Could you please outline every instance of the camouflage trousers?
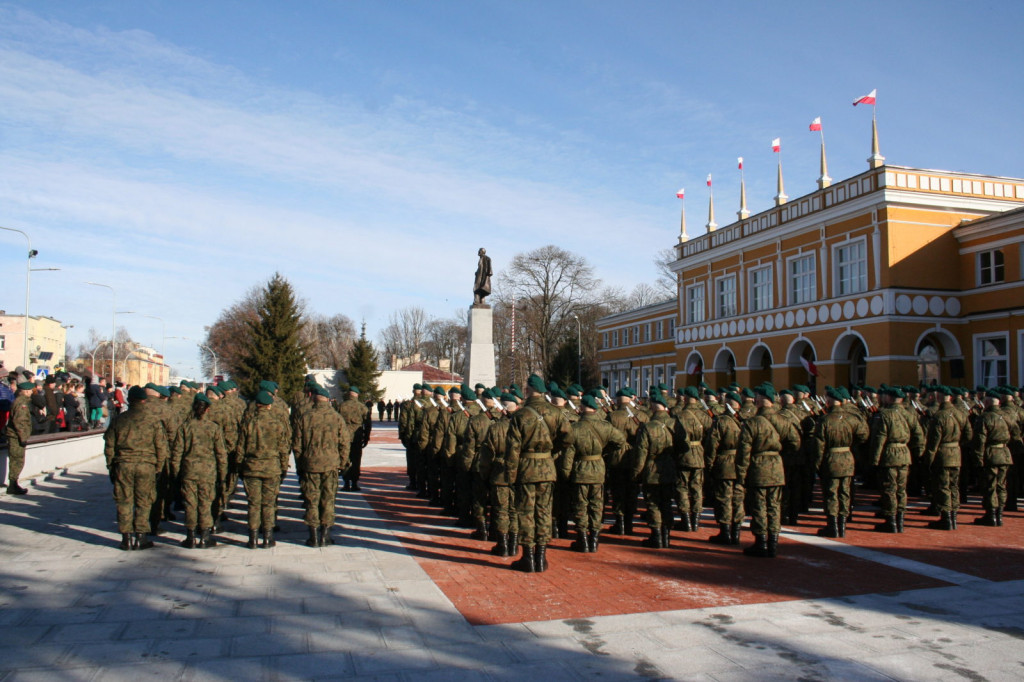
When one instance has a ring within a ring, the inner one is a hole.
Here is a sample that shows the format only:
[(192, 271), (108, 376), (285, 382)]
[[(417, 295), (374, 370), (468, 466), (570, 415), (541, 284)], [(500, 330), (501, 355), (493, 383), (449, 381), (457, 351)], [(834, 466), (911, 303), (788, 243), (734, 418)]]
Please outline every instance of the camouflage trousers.
[(490, 491), (490, 498), (493, 512), (493, 525), (498, 533), (518, 533), (518, 519), (515, 504), (515, 492), (513, 487), (505, 485), (492, 485)]
[(211, 512), (217, 493), (218, 480), (215, 476), (204, 479), (186, 479), (181, 481), (181, 490), (184, 507), (185, 525), (185, 530), (196, 529), (207, 529), (213, 527), (213, 516)]
[(488, 503), (490, 495), (490, 488), (486, 480), (475, 471), (470, 474), (472, 477), (472, 492), (471, 515), (478, 525), (483, 523), (487, 520)]
[(679, 479), (676, 485), (676, 497), (679, 510), (681, 514), (700, 513), (703, 507), (704, 468), (682, 468), (679, 475)]
[(840, 516), (849, 517), (851, 512), (851, 497), (852, 477), (838, 477), (822, 476), (821, 482), (824, 510), (827, 516)]
[(269, 530), (274, 527), (276, 514), (277, 498), (280, 486), (280, 476), (264, 478), (245, 476), (243, 482), (248, 502), (248, 527), (250, 531)]
[(745, 491), (743, 485), (734, 479), (722, 479), (714, 482), (715, 514), (716, 521), (721, 524), (742, 523), (745, 515), (744, 508)]
[(933, 490), (933, 501), (938, 511), (948, 513), (957, 512), (960, 506), (959, 487), (959, 481), (960, 471), (959, 467), (933, 467), (932, 472), (932, 479), (935, 486)]
[(749, 489), (749, 496), (748, 505), (751, 518), (750, 529), (754, 536), (779, 533), (781, 529), (781, 502), (783, 486), (773, 486), (769, 487), (756, 487)]
[(339, 477), (337, 471), (333, 471), (315, 473), (307, 472), (301, 473), (299, 477), (299, 485), (305, 511), (304, 520), (306, 525), (310, 527), (327, 526), (334, 526), (336, 500)]
[(8, 479), (11, 484), (17, 484), (18, 479), (24, 467), (25, 459), (25, 447), (19, 444), (17, 437), (9, 437), (8, 454)]
[(608, 487), (611, 498), (612, 513), (617, 516), (621, 515), (628, 520), (632, 520), (636, 513), (638, 505), (639, 486), (633, 481), (632, 472), (619, 467), (617, 467), (608, 471), (607, 477)]
[(123, 534), (130, 533), (147, 533), (151, 530), (149, 514), (156, 495), (156, 465), (149, 463), (125, 462), (116, 464), (113, 497), (116, 503), (119, 532)]
[(572, 484), (572, 494), (573, 518), (577, 530), (581, 532), (600, 532), (604, 508), (604, 484)]
[(987, 511), (1002, 510), (1007, 500), (1007, 473), (1010, 466), (984, 466), (981, 472), (983, 508)]
[(905, 512), (907, 503), (907, 493), (909, 470), (908, 466), (880, 467), (880, 479), (882, 488), (881, 501), (882, 512), (887, 516), (894, 516), (899, 513)]
[(520, 544), (527, 547), (535, 545), (547, 546), (551, 538), (552, 522), (553, 482), (536, 482), (534, 483), (520, 483), (516, 485), (515, 492)]
[(352, 442), (350, 446), (350, 464), (343, 477), (346, 482), (351, 483), (357, 483), (361, 475), (361, 463), (363, 452), (362, 443)]
[(646, 522), (651, 529), (660, 529), (663, 523), (672, 525), (672, 505), (676, 495), (677, 486), (673, 484), (643, 484), (643, 491), (646, 504)]

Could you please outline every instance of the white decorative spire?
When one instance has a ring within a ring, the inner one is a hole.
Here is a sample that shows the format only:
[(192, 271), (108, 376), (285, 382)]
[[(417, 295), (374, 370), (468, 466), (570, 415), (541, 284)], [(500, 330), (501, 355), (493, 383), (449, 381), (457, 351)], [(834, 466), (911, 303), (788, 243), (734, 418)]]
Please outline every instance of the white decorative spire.
[(708, 174), (707, 179), (707, 185), (709, 189), (709, 205), (708, 222), (706, 226), (708, 233), (712, 232), (716, 230), (718, 226), (715, 221), (712, 182), (712, 178), (711, 174)]

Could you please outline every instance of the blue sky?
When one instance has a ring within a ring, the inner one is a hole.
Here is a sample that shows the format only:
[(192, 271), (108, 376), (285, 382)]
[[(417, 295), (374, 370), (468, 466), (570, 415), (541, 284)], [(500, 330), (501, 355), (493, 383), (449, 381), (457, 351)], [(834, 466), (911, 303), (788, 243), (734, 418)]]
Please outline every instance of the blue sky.
[[(498, 271), (516, 253), (553, 243), (585, 256), (607, 283), (626, 289), (655, 277), (652, 258), (678, 235), (678, 188), (686, 187), (689, 232), (700, 233), (707, 211), (706, 174), (714, 174), (717, 222), (727, 224), (738, 207), (737, 156), (744, 156), (750, 210), (769, 208), (776, 178), (770, 139), (781, 136), (787, 193), (792, 197), (814, 191), (819, 138), (806, 128), (815, 115), (823, 118), (832, 178), (845, 178), (867, 169), (871, 109), (851, 106), (852, 99), (877, 87), (881, 150), (891, 164), (1024, 177), (1024, 132), (1021, 128), (1024, 3), (1016, 2), (446, 2), (181, 2), (142, 0), (135, 2), (0, 2), (0, 225), (26, 230), (41, 253), (34, 267), (61, 267), (32, 277), (32, 311), (72, 323), (71, 341), (110, 329), (110, 292), (80, 284), (89, 279), (117, 287), (119, 309), (165, 317), (168, 335), (195, 337), (249, 288), (280, 270), (316, 312), (365, 319), (373, 337), (393, 310), (416, 304), (441, 317), (469, 305), (477, 247), (486, 246)], [(0, 232), (0, 265), (9, 273), (0, 308), (23, 312), (24, 241), (18, 235)], [(120, 319), (137, 340), (160, 346), (160, 323), (138, 316)], [(178, 368), (199, 367), (194, 345), (170, 339), (168, 358)]]

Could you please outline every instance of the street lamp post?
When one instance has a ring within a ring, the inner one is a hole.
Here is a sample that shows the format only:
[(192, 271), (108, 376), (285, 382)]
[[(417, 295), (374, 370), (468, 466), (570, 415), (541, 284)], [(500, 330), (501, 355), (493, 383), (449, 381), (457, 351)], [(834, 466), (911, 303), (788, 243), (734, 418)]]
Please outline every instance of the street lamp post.
[(578, 363), (577, 374), (577, 383), (581, 385), (582, 383), (582, 365), (581, 342), (581, 322), (577, 315), (573, 312), (572, 317), (576, 320), (578, 329), (578, 335), (577, 339), (578, 343), (577, 352), (577, 359)]
[(28, 234), (23, 231), (14, 228), (0, 227), (1, 230), (19, 233), (26, 238), (28, 245), (28, 254), (26, 264), (26, 281), (25, 302), (24, 325), (24, 342), (23, 346), (24, 366), (27, 370), (30, 364), (29, 359), (28, 339), (29, 335), (29, 310), (30, 288), (31, 259), (38, 255), (38, 251), (32, 249), (31, 240)]
[(105, 284), (93, 282), (85, 282), (85, 284), (106, 288), (110, 290), (113, 298), (112, 313), (111, 359), (111, 372), (110, 385), (112, 388), (115, 384), (116, 364), (116, 317), (117, 313), (116, 306), (116, 291), (112, 286)]

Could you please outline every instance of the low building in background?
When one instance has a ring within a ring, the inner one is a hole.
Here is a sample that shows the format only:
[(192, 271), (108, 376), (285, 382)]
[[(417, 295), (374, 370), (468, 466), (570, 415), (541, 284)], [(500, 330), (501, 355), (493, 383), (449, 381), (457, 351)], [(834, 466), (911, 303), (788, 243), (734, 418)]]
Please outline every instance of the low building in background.
[(25, 315), (10, 315), (0, 310), (0, 361), (6, 371), (12, 371), (18, 366), (22, 366), (39, 376), (44, 376), (64, 368), (66, 348), (66, 329), (59, 320), (45, 316), (29, 316), (28, 358), (25, 357)]

